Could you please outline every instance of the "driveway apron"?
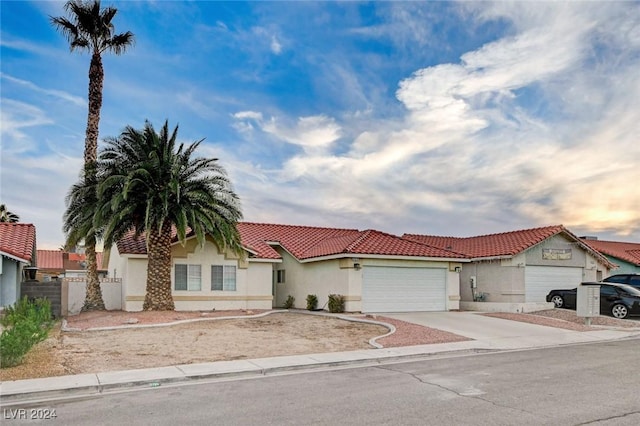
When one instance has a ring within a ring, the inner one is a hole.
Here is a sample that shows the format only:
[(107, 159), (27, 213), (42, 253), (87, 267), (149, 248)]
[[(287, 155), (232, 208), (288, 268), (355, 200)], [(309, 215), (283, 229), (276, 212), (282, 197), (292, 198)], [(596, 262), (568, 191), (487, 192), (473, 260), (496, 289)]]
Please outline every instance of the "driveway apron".
[(540, 336), (556, 336), (566, 334), (567, 330), (515, 321), (490, 317), (474, 312), (413, 312), (409, 313), (385, 313), (379, 315), (449, 332), (477, 340)]

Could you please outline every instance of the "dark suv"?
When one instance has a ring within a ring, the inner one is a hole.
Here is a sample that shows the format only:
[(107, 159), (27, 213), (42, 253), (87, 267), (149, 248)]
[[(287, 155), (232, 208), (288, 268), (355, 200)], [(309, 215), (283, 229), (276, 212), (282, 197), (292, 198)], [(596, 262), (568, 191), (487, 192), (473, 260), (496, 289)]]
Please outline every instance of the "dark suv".
[(627, 284), (639, 289), (640, 289), (640, 274), (633, 274), (616, 274), (608, 277), (603, 280), (604, 282)]

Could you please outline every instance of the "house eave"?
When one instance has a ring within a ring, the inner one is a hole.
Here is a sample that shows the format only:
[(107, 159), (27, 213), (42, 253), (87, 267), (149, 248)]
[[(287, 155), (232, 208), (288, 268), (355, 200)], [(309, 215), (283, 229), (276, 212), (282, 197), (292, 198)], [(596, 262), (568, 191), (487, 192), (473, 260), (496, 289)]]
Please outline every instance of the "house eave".
[(22, 263), (28, 264), (32, 263), (29, 260), (21, 258), (18, 257), (2, 251), (0, 251), (0, 255), (9, 259), (15, 261)]
[(502, 255), (500, 256), (494, 256), (482, 257), (470, 258), (469, 262), (474, 262), (485, 261), (496, 260), (511, 259), (515, 256), (511, 255)]
[(278, 259), (258, 258), (247, 258), (248, 261), (252, 263), (281, 263), (283, 262), (282, 259)]
[(350, 253), (339, 253), (337, 254), (329, 255), (303, 259), (297, 259), (301, 263), (308, 263), (329, 260), (333, 260), (345, 258), (374, 259), (408, 260), (428, 261), (435, 262), (448, 262), (467, 263), (471, 261), (469, 259), (459, 258), (428, 257), (422, 256), (392, 255), (362, 254)]

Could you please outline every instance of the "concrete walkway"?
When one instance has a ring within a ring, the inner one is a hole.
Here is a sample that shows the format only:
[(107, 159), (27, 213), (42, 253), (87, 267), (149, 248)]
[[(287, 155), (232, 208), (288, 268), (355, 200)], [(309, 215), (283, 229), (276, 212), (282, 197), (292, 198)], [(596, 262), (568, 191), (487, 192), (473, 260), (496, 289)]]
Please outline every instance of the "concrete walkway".
[(4, 382), (0, 384), (0, 406), (7, 407), (38, 403), (52, 403), (61, 399), (92, 396), (129, 388), (153, 388), (172, 383), (198, 380), (243, 377), (256, 377), (299, 370), (310, 370), (343, 366), (363, 366), (405, 361), (451, 352), (474, 352), (529, 349), (632, 338), (640, 338), (640, 329), (621, 330), (605, 329), (584, 332), (572, 331), (482, 316), (471, 313), (450, 312), (446, 313), (384, 314), (391, 317), (451, 332), (475, 339), (470, 341), (402, 347), (264, 358), (248, 360), (226, 361), (155, 368), (87, 374)]

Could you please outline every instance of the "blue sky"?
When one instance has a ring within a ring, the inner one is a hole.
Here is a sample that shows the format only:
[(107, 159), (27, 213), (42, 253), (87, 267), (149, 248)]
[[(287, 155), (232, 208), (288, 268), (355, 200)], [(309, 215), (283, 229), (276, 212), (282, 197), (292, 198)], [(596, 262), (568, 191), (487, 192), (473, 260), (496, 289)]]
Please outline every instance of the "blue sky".
[[(206, 138), (198, 154), (219, 158), (241, 199), (245, 221), (375, 229), (395, 234), (410, 233), (468, 236), (559, 224), (580, 235), (596, 235), (602, 239), (640, 241), (640, 4), (636, 2), (468, 2), (173, 2), (159, 1), (103, 2), (120, 9), (114, 21), (117, 32), (133, 31), (137, 44), (123, 56), (104, 55), (105, 81), (100, 138), (116, 136), (127, 125), (141, 128), (147, 118), (159, 128), (165, 120), (180, 125), (179, 136), (185, 143)], [(1, 2), (1, 150), (0, 201), (27, 222), (36, 224), (39, 248), (57, 248), (63, 243), (62, 222), (65, 195), (81, 170), (86, 120), (89, 55), (69, 52), (67, 41), (49, 25), (48, 16), (64, 16), (63, 2)]]

